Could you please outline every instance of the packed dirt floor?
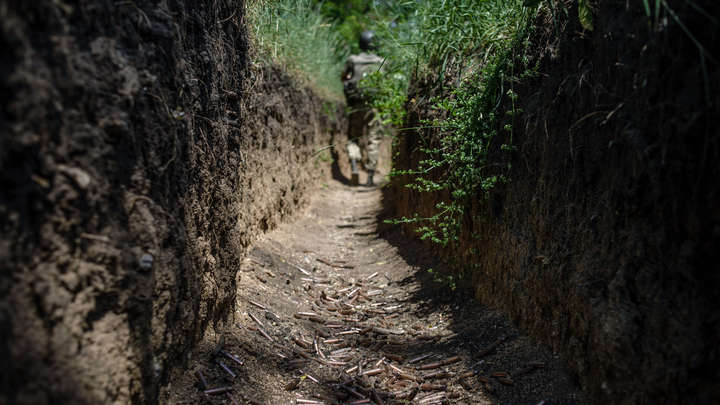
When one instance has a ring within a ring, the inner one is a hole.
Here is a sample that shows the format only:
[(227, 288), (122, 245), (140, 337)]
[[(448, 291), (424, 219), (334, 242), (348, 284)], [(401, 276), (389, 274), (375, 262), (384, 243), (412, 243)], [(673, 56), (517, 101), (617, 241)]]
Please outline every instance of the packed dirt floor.
[(237, 309), (233, 323), (208, 334), (188, 362), (188, 369), (170, 385), (168, 395), (171, 404), (209, 403), (214, 404), (441, 404), (585, 404), (577, 385), (560, 364), (560, 360), (514, 329), (507, 317), (493, 310), (478, 306), (467, 293), (435, 280), (442, 268), (425, 249), (393, 227), (381, 224), (380, 188), (350, 187), (344, 179), (328, 181), (313, 197), (309, 207), (296, 220), (269, 233), (256, 243), (238, 274)]

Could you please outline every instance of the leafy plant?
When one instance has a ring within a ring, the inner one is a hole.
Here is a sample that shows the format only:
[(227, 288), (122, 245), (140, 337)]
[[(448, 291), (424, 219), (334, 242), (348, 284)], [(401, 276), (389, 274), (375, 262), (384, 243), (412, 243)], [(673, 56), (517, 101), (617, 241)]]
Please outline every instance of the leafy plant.
[(389, 74), (378, 70), (364, 78), (361, 82), (359, 86), (373, 89), (372, 96), (372, 106), (379, 112), (383, 125), (398, 127), (403, 124), (406, 111), (405, 106), (408, 82), (406, 76), (399, 72)]
[(578, 17), (580, 22), (584, 29), (591, 31), (594, 29), (593, 20), (593, 11), (589, 0), (578, 0)]
[[(441, 118), (422, 123), (428, 128), (434, 128), (435, 132), (422, 150), (426, 156), (416, 168), (394, 171), (394, 175), (409, 175), (414, 179), (406, 186), (421, 192), (432, 192), (445, 197), (435, 206), (436, 212), (427, 218), (416, 215), (390, 221), (396, 223), (414, 223), (422, 239), (427, 239), (444, 246), (457, 241), (469, 201), (476, 198), (487, 198), (495, 186), (508, 180), (513, 131), (513, 119), (518, 112), (515, 108), (516, 94), (512, 89), (518, 78), (532, 75), (532, 70), (525, 67), (524, 53), (528, 45), (530, 21), (536, 10), (523, 7), (523, 1), (452, 2), (430, 1), (417, 11), (421, 22), (422, 44), (416, 57), (424, 56), (424, 63), (417, 62), (414, 66), (424, 66), (429, 75), (435, 75), (440, 83), (446, 71), (451, 70), (464, 79), (457, 85), (439, 89), (440, 96), (431, 102)], [(523, 64), (521, 72), (515, 72), (515, 63)]]
[(428, 267), (427, 272), (433, 276), (433, 281), (439, 284), (443, 284), (450, 288), (452, 291), (456, 290), (457, 286), (455, 277), (452, 275), (448, 275), (443, 277), (439, 274), (434, 272), (434, 269)]

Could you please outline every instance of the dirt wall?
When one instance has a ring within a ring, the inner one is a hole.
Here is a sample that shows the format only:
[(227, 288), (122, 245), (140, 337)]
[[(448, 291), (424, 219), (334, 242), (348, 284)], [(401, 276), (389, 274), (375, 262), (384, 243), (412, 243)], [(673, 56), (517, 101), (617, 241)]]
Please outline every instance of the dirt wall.
[(187, 354), (206, 329), (227, 321), (235, 300), (236, 271), (250, 241), (304, 204), (308, 190), (330, 170), (313, 153), (338, 135), (334, 107), (324, 104), (309, 91), (299, 90), (281, 70), (250, 64), (242, 1), (138, 0), (134, 1), (37, 1), (0, 3), (0, 219), (0, 403), (38, 404), (51, 403), (162, 403), (161, 389), (175, 367), (183, 367)]
[[(481, 195), (469, 202), (461, 242), (451, 250), (437, 250), (468, 276), (479, 301), (506, 310), (520, 326), (563, 355), (594, 403), (717, 403), (720, 399), (718, 337), (720, 333), (720, 274), (715, 270), (720, 242), (720, 166), (720, 140), (717, 129), (720, 112), (720, 70), (715, 60), (701, 59), (698, 48), (669, 13), (656, 27), (648, 23), (641, 2), (601, 1), (597, 3), (594, 32), (585, 32), (573, 18), (563, 26), (558, 40), (551, 15), (541, 17), (533, 40), (534, 58), (541, 58), (539, 75), (517, 89), (524, 114), (512, 124), (521, 131), (515, 133), (510, 182), (497, 188), (487, 202)], [(395, 216), (430, 213), (441, 195), (417, 193), (401, 186), (409, 179), (397, 177), (385, 197)], [(718, 55), (718, 30), (689, 3), (667, 2), (709, 54)], [(395, 168), (414, 167), (422, 159), (420, 135), (406, 131), (397, 143)], [(417, 127), (423, 118), (431, 118), (432, 110), (423, 104), (410, 106), (407, 127)], [(433, 92), (432, 80), (417, 80), (409, 99), (424, 100)], [(711, 16), (720, 15), (717, 2), (696, 1)], [(436, 135), (430, 129), (423, 134), (426, 140)], [(577, 16), (574, 6), (567, 15)]]

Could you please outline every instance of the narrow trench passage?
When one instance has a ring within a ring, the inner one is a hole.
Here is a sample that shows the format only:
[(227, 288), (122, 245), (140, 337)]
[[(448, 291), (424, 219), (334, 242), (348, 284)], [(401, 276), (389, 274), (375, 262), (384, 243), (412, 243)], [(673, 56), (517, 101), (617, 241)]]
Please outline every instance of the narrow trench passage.
[(379, 235), (377, 230), (381, 191), (377, 188), (355, 188), (332, 179), (314, 194), (311, 204), (294, 223), (284, 224), (258, 241), (240, 270), (234, 324), (223, 331), (209, 332), (189, 363), (189, 369), (170, 386), (171, 403), (334, 404), (441, 404), (571, 404), (584, 403), (578, 387), (556, 357), (538, 347), (534, 341), (518, 332), (506, 317), (473, 301), (471, 296), (432, 280), (433, 258), (418, 245), (395, 229)]

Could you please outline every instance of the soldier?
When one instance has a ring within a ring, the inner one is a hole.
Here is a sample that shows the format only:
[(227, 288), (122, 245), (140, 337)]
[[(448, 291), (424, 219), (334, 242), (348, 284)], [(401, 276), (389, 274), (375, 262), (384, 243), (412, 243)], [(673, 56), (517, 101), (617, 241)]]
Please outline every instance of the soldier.
[(379, 119), (370, 105), (371, 89), (363, 88), (359, 82), (368, 75), (380, 69), (383, 59), (369, 51), (376, 49), (374, 42), (374, 32), (365, 30), (359, 37), (359, 46), (362, 52), (357, 55), (351, 55), (348, 59), (342, 77), (342, 81), (344, 85), (344, 91), (349, 109), (349, 121), (347, 150), (350, 160), (352, 173), (351, 178), (351, 183), (356, 186), (359, 182), (358, 173), (358, 162), (362, 160), (362, 155), (357, 141), (367, 135), (367, 146), (366, 150), (367, 160), (365, 166), (368, 175), (366, 186), (374, 186), (373, 179), (378, 162), (379, 146), (382, 136), (382, 129)]

